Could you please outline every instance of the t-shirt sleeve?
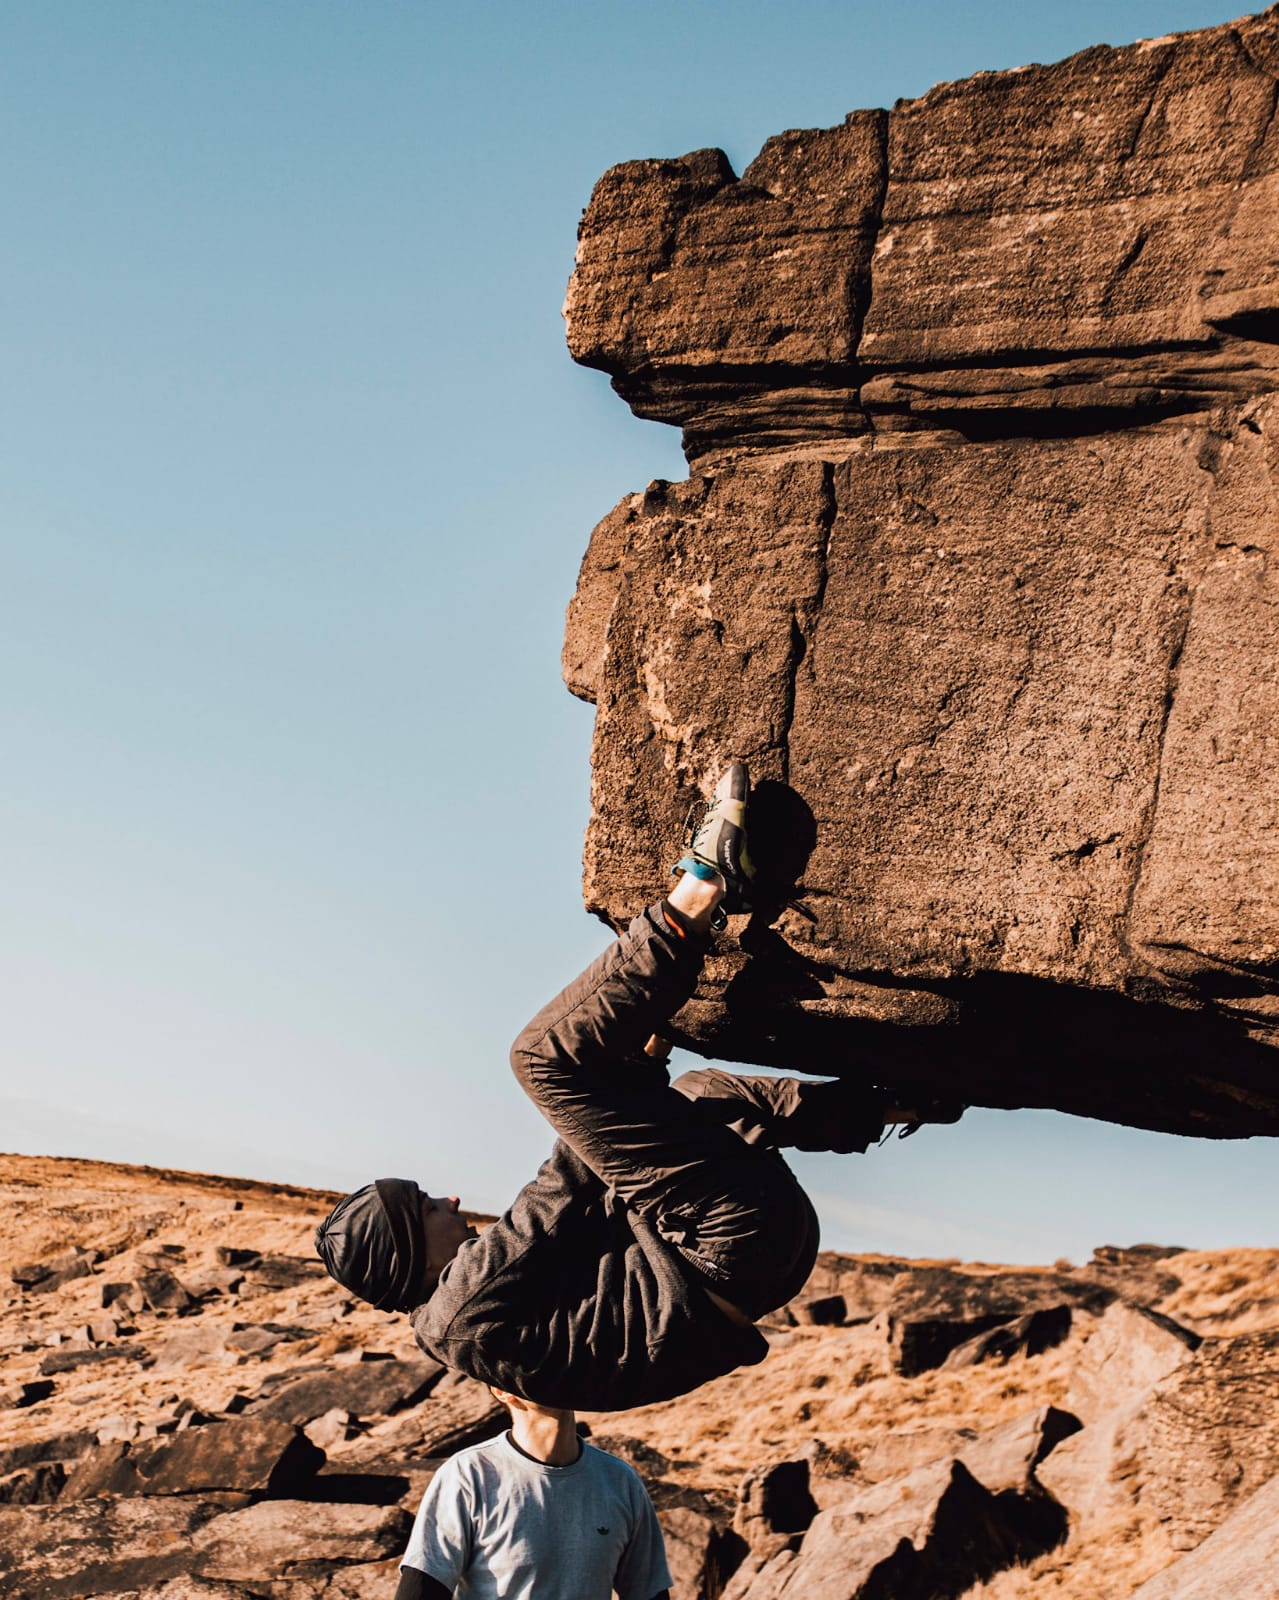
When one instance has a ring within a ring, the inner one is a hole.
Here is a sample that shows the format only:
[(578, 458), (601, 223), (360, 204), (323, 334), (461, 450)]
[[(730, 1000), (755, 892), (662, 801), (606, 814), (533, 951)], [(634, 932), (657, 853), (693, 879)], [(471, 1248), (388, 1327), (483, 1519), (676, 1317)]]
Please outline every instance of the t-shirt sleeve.
[(428, 1487), (421, 1503), (401, 1566), (413, 1568), (434, 1579), (452, 1593), (469, 1567), (472, 1555), (473, 1518), (468, 1486), (451, 1460), (438, 1471)]
[(412, 1566), (402, 1566), (394, 1600), (451, 1600), (452, 1591), (427, 1574)]
[(632, 1482), (633, 1512), (630, 1538), (618, 1566), (614, 1582), (615, 1593), (622, 1600), (650, 1600), (671, 1587), (672, 1580), (666, 1558), (663, 1535), (650, 1499), (637, 1474)]

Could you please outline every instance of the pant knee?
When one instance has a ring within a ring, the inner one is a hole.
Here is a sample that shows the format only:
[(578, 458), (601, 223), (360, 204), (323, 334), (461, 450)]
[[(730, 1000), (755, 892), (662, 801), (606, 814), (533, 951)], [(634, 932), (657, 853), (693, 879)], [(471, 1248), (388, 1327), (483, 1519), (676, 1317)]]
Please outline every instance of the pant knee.
[(532, 1040), (525, 1031), (518, 1037), (512, 1046), (509, 1055), (510, 1066), (515, 1079), (526, 1092), (532, 1093), (536, 1079), (536, 1057), (532, 1049)]

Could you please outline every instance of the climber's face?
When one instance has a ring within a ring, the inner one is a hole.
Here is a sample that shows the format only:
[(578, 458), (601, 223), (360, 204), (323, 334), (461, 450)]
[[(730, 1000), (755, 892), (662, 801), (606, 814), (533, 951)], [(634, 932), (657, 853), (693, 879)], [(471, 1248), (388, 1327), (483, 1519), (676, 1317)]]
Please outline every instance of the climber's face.
[(476, 1231), (459, 1213), (459, 1200), (458, 1196), (436, 1197), (422, 1193), (422, 1216), (427, 1248), (428, 1269), (435, 1278), (453, 1258), (461, 1244), (468, 1239), (476, 1237)]

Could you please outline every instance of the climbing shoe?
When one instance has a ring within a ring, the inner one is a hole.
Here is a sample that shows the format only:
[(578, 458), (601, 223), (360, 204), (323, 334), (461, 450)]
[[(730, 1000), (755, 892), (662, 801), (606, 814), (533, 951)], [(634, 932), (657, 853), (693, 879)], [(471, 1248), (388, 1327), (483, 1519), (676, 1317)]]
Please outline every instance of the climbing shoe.
[(691, 833), (686, 853), (672, 870), (706, 878), (718, 875), (724, 880), (726, 891), (721, 907), (726, 913), (751, 910), (755, 869), (749, 856), (747, 836), (747, 816), (750, 788), (749, 772), (744, 762), (733, 762), (720, 777), (700, 821)]

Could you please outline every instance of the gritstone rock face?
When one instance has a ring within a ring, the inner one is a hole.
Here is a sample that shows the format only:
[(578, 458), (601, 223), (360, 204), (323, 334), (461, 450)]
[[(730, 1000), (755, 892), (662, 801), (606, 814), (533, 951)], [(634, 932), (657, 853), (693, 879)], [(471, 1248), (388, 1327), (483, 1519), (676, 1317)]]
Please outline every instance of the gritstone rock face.
[(1279, 1132), (1279, 584), (1272, 555), (1279, 529), (1279, 7), (1235, 24), (940, 86), (889, 111), (854, 111), (840, 128), (780, 134), (738, 179), (720, 151), (624, 164), (603, 175), (585, 215), (566, 310), (572, 355), (607, 372), (635, 412), (682, 426), (691, 477), (629, 496), (595, 529), (569, 616), (564, 659), (568, 687), (598, 707), (584, 893), (590, 908), (619, 923), (661, 883), (686, 810), (725, 758), (743, 756), (790, 839), (813, 846), (801, 875), (818, 920), (741, 923), (678, 1025), (692, 1046), (744, 1062), (856, 1074), (996, 1106), (1042, 1105), (1147, 1127), (1220, 1136)]

